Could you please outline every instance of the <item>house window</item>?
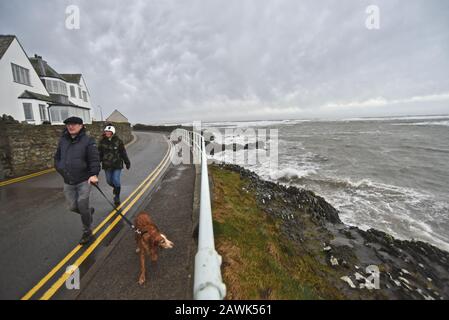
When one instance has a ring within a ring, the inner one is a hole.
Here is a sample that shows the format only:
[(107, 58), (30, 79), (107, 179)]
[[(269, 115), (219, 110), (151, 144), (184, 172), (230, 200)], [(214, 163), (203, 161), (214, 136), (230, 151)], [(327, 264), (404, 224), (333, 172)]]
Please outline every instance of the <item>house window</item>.
[(60, 101), (65, 104), (69, 104), (69, 101), (67, 96), (60, 96), (59, 98), (59, 102)]
[(78, 87), (79, 99), (82, 99), (82, 92), (80, 87)]
[(62, 95), (66, 96), (68, 95), (67, 91), (67, 87), (65, 82), (58, 80), (51, 80), (47, 79), (45, 80), (47, 91), (48, 89), (49, 93)]
[(51, 121), (56, 123), (60, 123), (62, 122), (69, 117), (69, 108), (67, 107), (62, 107), (54, 106), (50, 108)]
[(67, 109), (68, 108), (63, 108), (65, 109), (61, 109), (61, 118), (64, 120), (68, 118), (69, 117), (69, 113)]
[(39, 104), (39, 109), (41, 121), (48, 121), (47, 117), (46, 106), (44, 105)]
[(53, 106), (49, 108), (50, 112), (51, 118), (52, 123), (60, 123), (64, 121), (66, 119), (71, 116), (76, 116), (82, 118), (85, 123), (89, 123), (91, 121), (90, 116), (90, 110), (82, 109), (84, 108), (57, 106)]
[(50, 109), (51, 121), (54, 122), (58, 122), (56, 123), (62, 122), (59, 110), (59, 108), (53, 107), (51, 108)]
[(24, 112), (25, 116), (25, 120), (28, 121), (34, 121), (34, 118), (32, 108), (32, 104), (30, 103), (23, 103)]
[(85, 123), (89, 123), (90, 121), (90, 114), (89, 110), (83, 110), (83, 118)]
[(60, 93), (66, 96), (68, 95), (67, 90), (67, 86), (64, 82), (60, 81), (59, 80), (60, 92)]
[(47, 89), (49, 93), (53, 93), (54, 92), (53, 85), (53, 81), (51, 80), (47, 80), (49, 79), (45, 80), (46, 86)]
[(29, 74), (29, 70), (27, 69), (12, 63), (11, 62), (13, 77), (14, 82), (31, 86)]
[(87, 92), (85, 91), (82, 92), (83, 96), (83, 100), (86, 102), (88, 102), (87, 97)]
[(70, 91), (71, 97), (76, 98), (75, 89), (75, 87), (74, 86), (70, 86)]

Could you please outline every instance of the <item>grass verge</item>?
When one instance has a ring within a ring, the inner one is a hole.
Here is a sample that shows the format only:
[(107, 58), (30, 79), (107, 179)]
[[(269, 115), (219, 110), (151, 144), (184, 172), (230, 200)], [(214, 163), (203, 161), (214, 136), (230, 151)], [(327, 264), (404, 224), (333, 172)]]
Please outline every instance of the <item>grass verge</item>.
[(218, 252), (223, 258), (222, 272), (224, 281), (227, 286), (227, 299), (274, 299), (278, 300), (319, 299), (343, 299), (342, 295), (331, 283), (326, 275), (334, 272), (331, 268), (319, 262), (314, 254), (308, 252), (282, 235), (280, 231), (280, 222), (265, 213), (258, 205), (253, 190), (248, 190), (248, 181), (242, 179), (238, 173), (212, 165), (209, 170), (213, 180), (213, 199), (212, 203), (216, 246)]

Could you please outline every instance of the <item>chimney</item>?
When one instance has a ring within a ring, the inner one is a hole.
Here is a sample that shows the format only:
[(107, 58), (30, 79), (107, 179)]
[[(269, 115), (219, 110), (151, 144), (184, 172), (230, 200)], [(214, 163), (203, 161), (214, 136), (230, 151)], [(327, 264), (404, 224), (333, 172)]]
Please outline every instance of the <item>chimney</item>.
[(45, 76), (46, 75), (45, 70), (45, 66), (46, 62), (41, 58), (43, 57), (36, 54), (35, 53), (34, 57), (37, 61), (38, 74), (41, 76)]

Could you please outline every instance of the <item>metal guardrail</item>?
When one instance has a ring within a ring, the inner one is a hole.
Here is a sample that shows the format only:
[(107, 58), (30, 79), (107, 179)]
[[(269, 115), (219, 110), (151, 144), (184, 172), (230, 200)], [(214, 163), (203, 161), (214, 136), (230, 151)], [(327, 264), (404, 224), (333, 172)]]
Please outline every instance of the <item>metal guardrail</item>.
[(176, 136), (181, 137), (181, 141), (185, 143), (191, 148), (195, 164), (201, 164), (201, 184), (200, 207), (199, 225), (198, 248), (195, 259), (194, 283), (193, 294), (195, 300), (219, 300), (224, 299), (226, 292), (226, 287), (222, 280), (220, 267), (222, 262), (221, 256), (216, 252), (214, 238), (208, 174), (207, 160), (204, 137), (198, 133), (181, 129), (175, 129)]

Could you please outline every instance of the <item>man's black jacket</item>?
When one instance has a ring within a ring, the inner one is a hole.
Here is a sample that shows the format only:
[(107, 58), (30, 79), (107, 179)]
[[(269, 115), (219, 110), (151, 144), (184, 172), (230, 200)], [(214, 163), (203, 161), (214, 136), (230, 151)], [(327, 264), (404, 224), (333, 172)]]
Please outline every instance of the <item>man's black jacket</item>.
[(54, 157), (54, 165), (56, 170), (64, 178), (64, 182), (71, 185), (78, 184), (87, 180), (91, 176), (100, 174), (100, 164), (99, 153), (94, 139), (86, 135), (84, 127), (82, 128), (79, 134), (73, 139), (66, 129), (65, 129), (59, 141), (58, 147)]

